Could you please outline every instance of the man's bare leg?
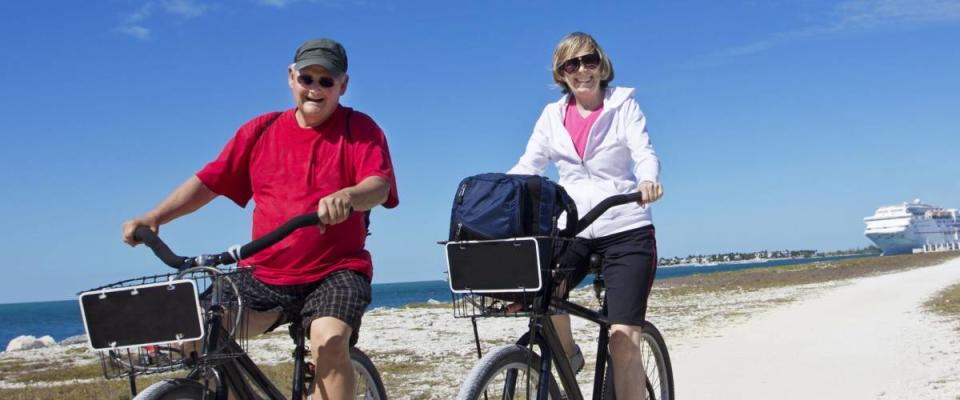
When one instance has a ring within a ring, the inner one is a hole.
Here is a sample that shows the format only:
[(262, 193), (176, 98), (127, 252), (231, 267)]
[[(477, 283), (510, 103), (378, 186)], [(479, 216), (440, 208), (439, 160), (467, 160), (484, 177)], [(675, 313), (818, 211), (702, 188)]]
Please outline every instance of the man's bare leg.
[(310, 342), (312, 359), (316, 367), (315, 387), (313, 395), (315, 400), (333, 400), (350, 399), (355, 396), (355, 378), (353, 368), (349, 356), (349, 345), (352, 329), (349, 325), (339, 319), (331, 317), (322, 317), (313, 320), (310, 326)]

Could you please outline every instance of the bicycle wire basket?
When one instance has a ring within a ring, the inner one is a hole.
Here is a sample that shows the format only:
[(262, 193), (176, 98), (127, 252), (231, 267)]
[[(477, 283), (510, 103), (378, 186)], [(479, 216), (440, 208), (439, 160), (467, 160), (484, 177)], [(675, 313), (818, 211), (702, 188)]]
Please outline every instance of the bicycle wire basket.
[[(247, 345), (247, 334), (241, 330), (246, 326), (247, 312), (237, 312), (242, 309), (242, 299), (235, 293), (242, 293), (242, 287), (248, 279), (244, 279), (240, 274), (250, 274), (248, 269), (228, 267), (215, 268), (192, 268), (183, 273), (160, 274), (124, 280), (89, 290), (83, 294), (110, 293), (145, 293), (144, 287), (163, 287), (165, 283), (192, 281), (192, 294), (200, 306), (200, 316), (204, 329), (202, 338), (164, 343), (137, 344), (95, 349), (98, 354), (104, 377), (108, 379), (170, 372), (201, 365), (210, 365), (239, 356), (245, 352)], [(206, 328), (212, 315), (211, 306), (214, 301), (223, 309), (223, 321), (217, 349), (205, 349), (207, 336), (211, 334)], [(162, 313), (140, 305), (120, 313), (115, 312), (106, 319), (115, 318), (119, 326), (126, 322), (155, 317), (162, 319)], [(166, 321), (157, 322), (160, 326), (172, 323), (169, 317)], [(84, 315), (85, 325), (92, 323)], [(85, 326), (90, 336), (91, 326)], [(183, 315), (183, 319), (189, 319), (191, 315)], [(94, 340), (91, 335), (90, 341), (93, 347)]]
[(537, 297), (537, 292), (521, 292), (517, 297), (476, 293), (461, 293), (451, 292), (454, 317), (459, 318), (502, 317), (526, 317), (530, 315), (532, 302)]
[(558, 287), (551, 282), (566, 275), (553, 262), (565, 247), (567, 239), (552, 237), (525, 237), (496, 240), (445, 242), (448, 267), (448, 281), (450, 285), (454, 318), (503, 317), (526, 317), (530, 315), (535, 301), (543, 296), (547, 287)]

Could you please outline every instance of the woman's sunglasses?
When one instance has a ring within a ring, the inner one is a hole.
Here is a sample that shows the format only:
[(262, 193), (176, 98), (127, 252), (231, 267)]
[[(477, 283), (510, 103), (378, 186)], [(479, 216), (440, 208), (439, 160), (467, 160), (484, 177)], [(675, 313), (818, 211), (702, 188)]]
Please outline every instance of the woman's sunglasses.
[(300, 75), (296, 78), (298, 82), (305, 87), (310, 87), (316, 82), (320, 86), (324, 88), (329, 88), (333, 87), (335, 83), (334, 79), (327, 77), (323, 77), (316, 79), (308, 75)]
[(585, 68), (591, 70), (597, 68), (600, 62), (600, 57), (598, 53), (595, 52), (590, 54), (578, 57), (572, 58), (563, 62), (560, 66), (561, 70), (568, 74), (576, 73), (580, 69), (581, 65)]

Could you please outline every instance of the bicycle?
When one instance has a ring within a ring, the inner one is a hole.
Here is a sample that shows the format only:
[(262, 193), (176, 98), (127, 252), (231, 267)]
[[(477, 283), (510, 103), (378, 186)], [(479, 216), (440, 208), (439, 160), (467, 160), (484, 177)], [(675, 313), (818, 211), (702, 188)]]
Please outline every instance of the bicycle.
[[(218, 268), (251, 256), (283, 239), (299, 228), (319, 225), (318, 215), (311, 213), (293, 218), (275, 230), (242, 246), (234, 246), (224, 253), (191, 257), (177, 256), (150, 228), (138, 227), (134, 236), (145, 244), (166, 264), (179, 272), (125, 280), (90, 290), (80, 295), (81, 309), (90, 344), (100, 355), (102, 369), (106, 378), (128, 377), (131, 397), (144, 400), (179, 399), (227, 399), (228, 394), (243, 399), (286, 399), (281, 392), (256, 365), (246, 352), (247, 335), (237, 335), (247, 320), (242, 298), (237, 282), (236, 274), (246, 272), (241, 268)], [(309, 355), (299, 314), (284, 311), (294, 344), (291, 400), (310, 398), (313, 380), (313, 364), (305, 360)], [(349, 354), (356, 378), (358, 399), (387, 400), (387, 395), (378, 370), (366, 354), (352, 346)], [(160, 380), (137, 394), (136, 376), (189, 369), (183, 378)], [(208, 299), (201, 308), (201, 297)], [(198, 318), (195, 322), (190, 313), (196, 313)]]
[[(555, 292), (556, 287), (572, 270), (561, 268), (549, 268), (551, 260), (561, 251), (563, 240), (574, 240), (555, 237), (539, 237), (483, 241), (447, 242), (448, 272), (454, 303), (454, 317), (471, 317), (479, 360), (464, 381), (457, 396), (457, 400), (498, 399), (583, 399), (574, 371), (561, 346), (557, 331), (550, 317), (558, 309), (600, 325), (594, 375), (593, 400), (614, 399), (612, 366), (607, 347), (610, 324), (607, 319), (603, 277), (599, 268), (601, 259), (596, 255), (591, 256), (589, 269), (595, 276), (593, 283), (594, 293), (600, 303), (600, 310), (594, 311), (564, 299), (563, 293)], [(672, 367), (664, 338), (656, 327), (647, 320), (642, 327), (645, 380), (648, 397), (652, 400), (674, 400), (674, 389)], [(476, 319), (484, 317), (529, 317), (529, 330), (512, 345), (501, 346), (482, 356)], [(577, 222), (576, 234), (588, 226), (609, 208), (641, 200), (641, 194), (616, 195), (604, 200)], [(507, 305), (519, 301), (525, 307), (518, 311)], [(552, 373), (554, 365), (563, 391)]]

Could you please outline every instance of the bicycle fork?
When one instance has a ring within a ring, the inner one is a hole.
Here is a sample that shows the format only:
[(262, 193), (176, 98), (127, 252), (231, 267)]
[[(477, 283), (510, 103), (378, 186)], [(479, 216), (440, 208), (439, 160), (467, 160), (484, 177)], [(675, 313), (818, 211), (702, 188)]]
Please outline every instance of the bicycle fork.
[(305, 336), (300, 321), (293, 321), (289, 329), (294, 335), (295, 348), (293, 353), (294, 361), (293, 379), (292, 400), (299, 400), (303, 399), (304, 393), (304, 387), (303, 376), (304, 378)]
[(602, 400), (604, 395), (604, 384), (606, 381), (606, 370), (608, 355), (609, 331), (609, 326), (601, 323), (600, 327), (598, 341), (596, 364), (594, 380), (593, 399), (596, 400)]

